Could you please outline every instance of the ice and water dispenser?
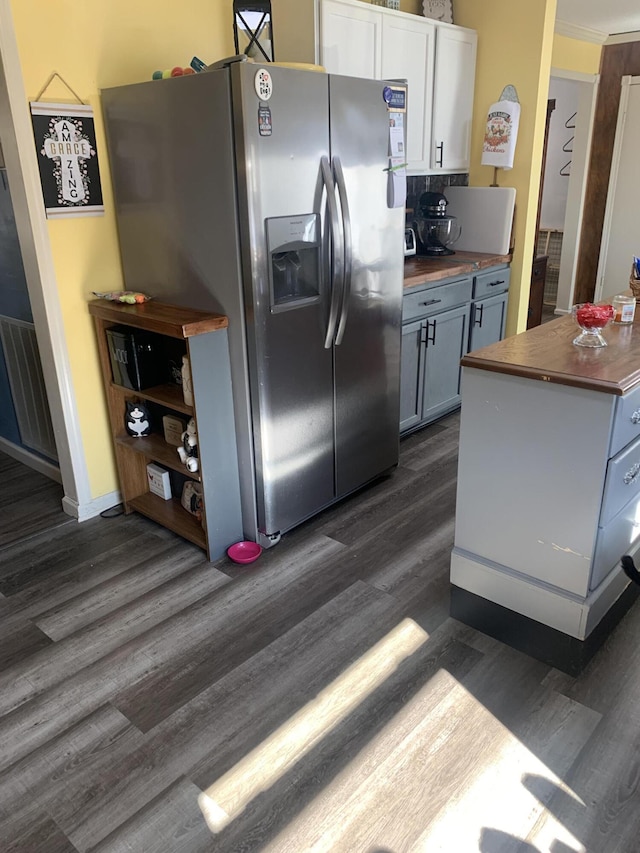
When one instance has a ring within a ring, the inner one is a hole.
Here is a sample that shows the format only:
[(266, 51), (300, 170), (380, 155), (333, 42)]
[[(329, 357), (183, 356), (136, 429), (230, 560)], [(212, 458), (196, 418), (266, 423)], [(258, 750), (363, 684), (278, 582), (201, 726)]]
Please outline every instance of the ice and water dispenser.
[(267, 245), (269, 256), (270, 298), (271, 310), (275, 312), (287, 310), (318, 301), (320, 297), (320, 263), (321, 239), (320, 218), (318, 214), (306, 214), (296, 216), (270, 218), (266, 220)]

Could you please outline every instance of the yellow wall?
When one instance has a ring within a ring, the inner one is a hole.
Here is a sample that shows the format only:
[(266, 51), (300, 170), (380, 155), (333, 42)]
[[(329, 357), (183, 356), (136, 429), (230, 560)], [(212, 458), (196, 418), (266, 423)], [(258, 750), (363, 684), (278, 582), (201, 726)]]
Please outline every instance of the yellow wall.
[(597, 74), (599, 70), (602, 46), (555, 34), (553, 42), (552, 59), (553, 68), (579, 72), (587, 74)]
[[(33, 99), (52, 71), (57, 71), (84, 101), (94, 106), (98, 149), (106, 213), (103, 217), (50, 221), (48, 225), (72, 375), (88, 469), (92, 498), (117, 490), (117, 485), (93, 329), (85, 305), (92, 291), (121, 289), (122, 282), (109, 173), (100, 111), (99, 90), (110, 86), (150, 79), (153, 70), (188, 64), (194, 54), (209, 63), (233, 52), (232, 5), (228, 0), (189, 0), (188, 4), (167, 0), (111, 0), (99, 3), (76, 0), (11, 0), (17, 41), (27, 97)], [(69, 92), (56, 80), (42, 100), (73, 100)]]
[(556, 0), (529, 0), (514, 7), (513, 0), (495, 0), (480, 3), (476, 0), (455, 0), (455, 21), (460, 25), (470, 27), (478, 31), (478, 52), (471, 149), (470, 186), (489, 186), (493, 181), (493, 168), (480, 164), (485, 125), (489, 106), (497, 100), (506, 84), (515, 85), (522, 108), (513, 170), (498, 170), (498, 185), (516, 187), (515, 248), (513, 257), (507, 335), (524, 330), (526, 324), (542, 153), (556, 5)]

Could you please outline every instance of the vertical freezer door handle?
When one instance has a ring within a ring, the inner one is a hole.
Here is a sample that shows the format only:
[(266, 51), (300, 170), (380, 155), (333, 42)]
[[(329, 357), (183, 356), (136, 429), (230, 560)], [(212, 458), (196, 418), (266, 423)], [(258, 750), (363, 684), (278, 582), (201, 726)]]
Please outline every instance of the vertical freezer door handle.
[(335, 185), (328, 157), (321, 157), (321, 170), (327, 197), (327, 201), (332, 238), (331, 243), (331, 272), (330, 285), (331, 293), (330, 312), (324, 346), (328, 350), (332, 347), (341, 301), (342, 292), (344, 285), (344, 243), (337, 205)]
[(342, 217), (344, 248), (344, 278), (340, 318), (335, 341), (337, 347), (343, 340), (347, 319), (351, 286), (352, 264), (352, 246), (351, 225), (347, 194), (343, 171), (340, 159), (336, 155), (333, 159), (333, 169), (339, 197)]

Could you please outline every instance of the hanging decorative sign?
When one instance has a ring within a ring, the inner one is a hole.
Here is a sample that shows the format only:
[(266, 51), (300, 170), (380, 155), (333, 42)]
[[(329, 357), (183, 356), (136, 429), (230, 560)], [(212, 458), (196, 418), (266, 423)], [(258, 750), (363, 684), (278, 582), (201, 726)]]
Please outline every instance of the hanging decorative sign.
[(513, 166), (520, 114), (520, 105), (517, 101), (504, 99), (494, 104), (489, 108), (484, 139), (481, 164), (510, 170)]
[(96, 144), (93, 110), (90, 106), (83, 104), (75, 105), (31, 102), (31, 109), (40, 175), (47, 218), (64, 218), (104, 214), (104, 209)]

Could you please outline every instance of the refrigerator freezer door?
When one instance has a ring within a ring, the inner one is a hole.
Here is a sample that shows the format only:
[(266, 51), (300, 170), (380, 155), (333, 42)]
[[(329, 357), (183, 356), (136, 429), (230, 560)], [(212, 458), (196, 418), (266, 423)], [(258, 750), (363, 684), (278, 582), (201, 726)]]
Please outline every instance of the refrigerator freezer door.
[[(328, 77), (324, 74), (269, 66), (270, 88), (260, 87), (266, 69), (243, 62), (231, 69), (234, 107), (242, 261), (252, 417), (253, 421), (259, 531), (268, 536), (285, 531), (330, 503), (334, 497), (334, 459), (332, 350), (324, 347), (330, 300), (323, 238), (327, 225), (324, 207), (326, 200), (320, 165), (322, 157), (329, 157), (329, 122)], [(274, 299), (274, 285), (286, 296), (278, 305)], [(317, 265), (317, 282), (311, 282), (308, 275)], [(316, 235), (320, 247), (315, 254)]]
[(346, 259), (345, 301), (339, 323), (335, 349), (336, 477), (338, 496), (345, 495), (397, 464), (399, 440), (399, 390), (401, 311), (402, 306), (404, 210), (387, 207), (389, 135), (389, 118), (383, 94), (384, 83), (337, 76), (330, 76), (331, 149), (337, 183), (347, 198), (348, 210), (343, 210), (350, 254)]

